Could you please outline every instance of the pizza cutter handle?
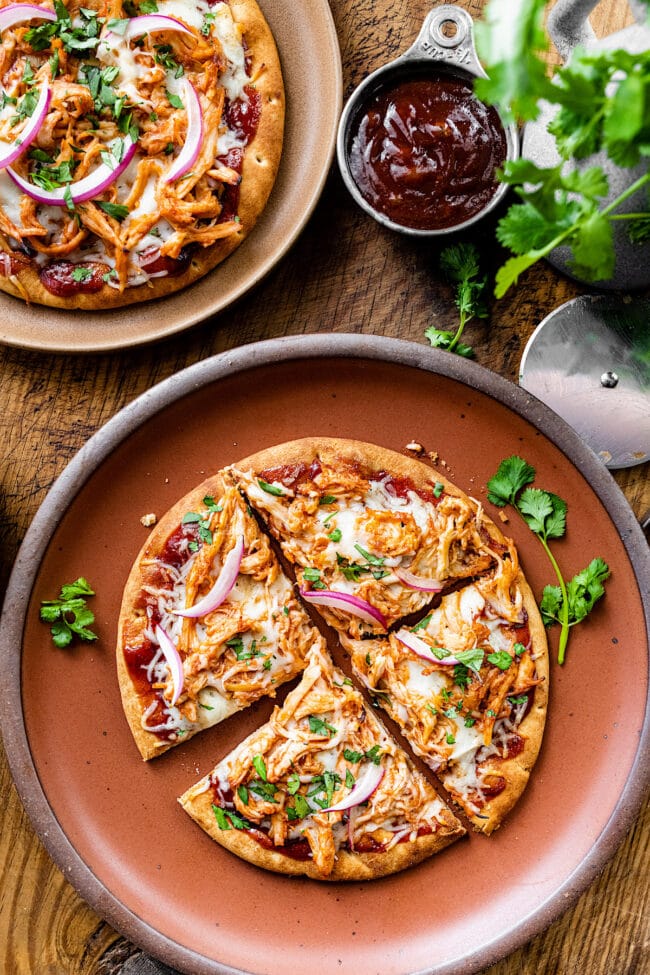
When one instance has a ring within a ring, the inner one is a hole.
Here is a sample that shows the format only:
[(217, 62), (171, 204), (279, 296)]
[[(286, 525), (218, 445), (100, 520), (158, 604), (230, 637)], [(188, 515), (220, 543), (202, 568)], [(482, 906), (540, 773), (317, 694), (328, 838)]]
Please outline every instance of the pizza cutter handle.
[(477, 77), (487, 77), (478, 57), (474, 42), (473, 21), (468, 12), (455, 5), (445, 4), (434, 9), (426, 16), (416, 41), (398, 60), (402, 61), (427, 59), (451, 67), (457, 67)]

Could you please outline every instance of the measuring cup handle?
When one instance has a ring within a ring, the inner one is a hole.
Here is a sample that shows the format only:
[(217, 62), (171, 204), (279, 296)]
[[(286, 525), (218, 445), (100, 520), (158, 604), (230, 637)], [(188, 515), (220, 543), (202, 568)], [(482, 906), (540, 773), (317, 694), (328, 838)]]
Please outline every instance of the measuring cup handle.
[(415, 43), (403, 55), (403, 59), (427, 57), (434, 61), (457, 65), (475, 76), (486, 77), (485, 72), (480, 63), (475, 49), (472, 17), (463, 9), (455, 5), (447, 4), (435, 8), (426, 17)]
[(588, 16), (599, 0), (559, 0), (549, 14), (547, 22), (548, 32), (562, 59), (566, 61), (575, 47), (580, 46), (588, 47), (595, 42), (596, 36), (588, 20)]

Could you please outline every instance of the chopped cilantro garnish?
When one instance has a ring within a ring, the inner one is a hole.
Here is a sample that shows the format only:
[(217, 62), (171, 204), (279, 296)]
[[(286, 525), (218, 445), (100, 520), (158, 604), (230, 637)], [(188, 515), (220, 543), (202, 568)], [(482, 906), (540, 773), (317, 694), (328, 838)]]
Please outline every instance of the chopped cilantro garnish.
[(242, 830), (250, 828), (250, 824), (233, 810), (227, 810), (212, 803), (212, 809), (216, 819), (218, 827), (222, 830), (228, 830), (232, 828)]
[(336, 496), (330, 495), (323, 495), (319, 500), (319, 505), (323, 506), (324, 505), (329, 505), (337, 501)]
[(126, 206), (109, 202), (101, 201), (97, 201), (97, 206), (111, 217), (121, 222), (128, 216), (130, 210)]
[(289, 777), (287, 781), (287, 790), (290, 795), (295, 795), (298, 791), (300, 787), (301, 782), (300, 777), (297, 773), (292, 773)]
[(177, 95), (171, 92), (167, 89), (165, 89), (166, 96), (169, 103), (173, 108), (180, 109), (184, 108), (181, 98)]
[(342, 533), (340, 529), (336, 528), (330, 533), (329, 533), (328, 537), (332, 542), (336, 543), (340, 542), (342, 537)]
[(323, 735), (329, 737), (337, 732), (337, 729), (330, 724), (324, 719), (322, 719), (315, 715), (309, 715), (308, 719), (310, 731), (315, 734)]
[(237, 793), (240, 799), (243, 804), (248, 805), (249, 801), (249, 795), (247, 787), (243, 783), (237, 788)]
[(75, 266), (71, 273), (71, 277), (75, 282), (82, 283), (86, 281), (92, 277), (92, 272), (89, 268), (85, 268), (81, 266)]
[(416, 625), (411, 628), (411, 632), (415, 633), (416, 632), (421, 629), (425, 629), (428, 625), (431, 619), (432, 613), (427, 616), (419, 621)]
[(433, 488), (433, 494), (435, 498), (439, 499), (444, 491), (444, 483), (437, 481)]
[(280, 488), (261, 479), (258, 479), (257, 482), (259, 487), (267, 493), (276, 496), (284, 496), (284, 491)]
[(364, 756), (364, 753), (347, 748), (344, 748), (343, 755), (346, 760), (354, 764), (356, 764), (360, 762)]
[(259, 776), (264, 782), (268, 782), (267, 771), (265, 762), (263, 756), (259, 755), (254, 756), (252, 761), (253, 765)]
[(448, 733), (446, 736), (446, 740), (447, 744), (452, 745), (456, 743), (456, 739), (452, 733)]
[(495, 666), (504, 671), (508, 669), (511, 666), (513, 659), (507, 651), (499, 650), (487, 655), (487, 660)]

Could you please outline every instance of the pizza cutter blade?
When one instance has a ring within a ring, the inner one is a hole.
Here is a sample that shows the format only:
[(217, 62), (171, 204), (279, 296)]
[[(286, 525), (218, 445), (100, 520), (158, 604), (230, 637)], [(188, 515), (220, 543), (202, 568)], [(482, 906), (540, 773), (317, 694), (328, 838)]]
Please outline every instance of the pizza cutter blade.
[(650, 459), (650, 300), (608, 295), (587, 295), (571, 300), (554, 311), (540, 323), (526, 345), (520, 365), (520, 385), (543, 401), (568, 422), (608, 467), (614, 469), (634, 466)]

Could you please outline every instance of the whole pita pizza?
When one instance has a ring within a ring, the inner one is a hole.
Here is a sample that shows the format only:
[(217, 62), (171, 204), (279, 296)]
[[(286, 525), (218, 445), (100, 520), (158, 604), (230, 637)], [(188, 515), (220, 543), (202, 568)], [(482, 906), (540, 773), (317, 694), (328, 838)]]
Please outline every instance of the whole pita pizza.
[[(243, 858), (274, 871), (332, 880), (373, 878), (395, 872), (436, 853), (465, 832), (452, 807), (476, 830), (488, 835), (501, 824), (523, 792), (541, 745), (547, 706), (548, 650), (542, 621), (513, 544), (483, 512), (482, 505), (422, 462), (371, 444), (334, 438), (311, 438), (277, 445), (226, 468), (178, 502), (157, 526), (133, 566), (123, 599), (117, 655), (124, 710), (142, 755), (151, 758), (262, 697), (304, 671), (301, 680), (266, 724), (233, 748), (212, 772), (180, 797), (182, 806), (216, 841)], [(385, 730), (370, 704), (383, 707), (393, 723)], [(428, 766), (431, 782), (418, 770), (408, 749)], [(317, 629), (309, 616), (316, 611), (322, 618)]]
[(28, 301), (61, 308), (107, 309), (168, 295), (199, 279), (227, 257), (250, 232), (266, 204), (277, 173), (283, 141), (284, 95), (279, 59), (272, 34), (255, 0), (93, 0), (46, 0), (41, 4), (0, 2), (0, 289)]

